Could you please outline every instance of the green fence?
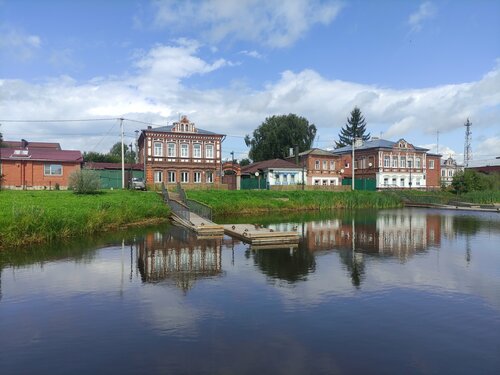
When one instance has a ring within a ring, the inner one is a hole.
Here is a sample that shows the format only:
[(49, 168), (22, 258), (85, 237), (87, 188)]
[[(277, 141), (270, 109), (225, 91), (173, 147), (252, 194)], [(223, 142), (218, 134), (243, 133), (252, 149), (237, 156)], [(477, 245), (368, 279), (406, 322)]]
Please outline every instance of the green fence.
[[(241, 184), (240, 186), (241, 190), (252, 189), (260, 189), (262, 190), (267, 189), (267, 181), (263, 178), (259, 179), (255, 178), (243, 178), (242, 176), (241, 180)], [(260, 185), (259, 187), (259, 183), (260, 181)]]
[[(355, 190), (357, 190), (376, 191), (376, 180), (372, 179), (355, 179)], [(346, 178), (342, 179), (342, 185), (346, 185), (351, 186), (352, 184), (352, 179), (350, 178)]]
[[(95, 170), (99, 174), (101, 187), (103, 189), (122, 189), (122, 170)], [(128, 188), (131, 178), (131, 174), (133, 178), (144, 178), (144, 172), (142, 171), (129, 170), (125, 170), (125, 184)]]

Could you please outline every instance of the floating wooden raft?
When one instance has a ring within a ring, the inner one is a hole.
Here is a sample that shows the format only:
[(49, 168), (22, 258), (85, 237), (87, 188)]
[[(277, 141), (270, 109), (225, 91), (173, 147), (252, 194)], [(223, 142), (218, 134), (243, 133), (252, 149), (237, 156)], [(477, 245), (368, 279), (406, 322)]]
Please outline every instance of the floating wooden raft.
[(245, 242), (255, 245), (295, 244), (299, 242), (299, 236), (298, 232), (278, 232), (271, 229), (265, 228), (250, 224), (230, 224), (226, 225), (223, 225), (224, 233), (240, 239)]
[(171, 216), (174, 221), (183, 226), (196, 232), (199, 236), (208, 237), (221, 236), (224, 234), (224, 230), (223, 226), (212, 222), (197, 215), (191, 212), (189, 216), (190, 216), (189, 221), (185, 220), (174, 214)]

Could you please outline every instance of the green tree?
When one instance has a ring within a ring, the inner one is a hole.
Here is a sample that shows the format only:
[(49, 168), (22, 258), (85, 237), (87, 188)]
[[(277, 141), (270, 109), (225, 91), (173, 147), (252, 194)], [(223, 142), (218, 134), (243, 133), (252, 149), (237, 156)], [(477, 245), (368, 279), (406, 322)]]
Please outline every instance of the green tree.
[(69, 189), (73, 190), (77, 194), (94, 194), (98, 193), (100, 186), (100, 180), (99, 175), (96, 171), (86, 169), (82, 169), (74, 172), (69, 176)]
[(353, 138), (361, 138), (365, 141), (370, 138), (370, 133), (365, 134), (366, 130), (366, 122), (359, 108), (356, 105), (351, 112), (350, 118), (347, 118), (347, 122), (344, 128), (342, 128), (339, 134), (339, 141), (335, 141), (337, 149), (338, 148), (353, 144)]
[(298, 146), (299, 152), (305, 151), (311, 148), (313, 142), (316, 134), (316, 128), (314, 124), (309, 124), (309, 121), (303, 117), (298, 116), (294, 114), (268, 117), (253, 133), (252, 137), (246, 134), (245, 141), (246, 145), (250, 147), (249, 156), (254, 162), (277, 158), (283, 158), (289, 155), (289, 149)]
[(454, 176), (451, 184), (453, 189), (457, 194), (466, 193), (472, 191), (478, 191), (492, 189), (494, 180), (481, 173), (471, 170), (467, 169), (464, 171), (457, 172)]
[(244, 159), (241, 159), (239, 163), (241, 167), (251, 164), (251, 160), (247, 158), (242, 158)]
[[(84, 152), (83, 157), (85, 162), (100, 162), (117, 163), (121, 163), (121, 142), (118, 142), (113, 145), (108, 153), (100, 153), (91, 151), (89, 152)], [(129, 146), (125, 144), (124, 147), (124, 158), (126, 163), (135, 163), (136, 154)]]

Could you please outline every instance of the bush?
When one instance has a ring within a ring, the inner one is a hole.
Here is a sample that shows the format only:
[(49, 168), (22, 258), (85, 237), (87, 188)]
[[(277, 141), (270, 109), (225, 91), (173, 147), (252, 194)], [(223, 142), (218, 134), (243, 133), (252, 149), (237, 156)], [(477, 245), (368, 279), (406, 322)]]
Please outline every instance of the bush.
[(458, 194), (465, 193), (473, 191), (480, 191), (489, 190), (493, 189), (494, 182), (493, 178), (489, 177), (482, 173), (479, 173), (475, 171), (466, 169), (467, 170), (456, 173), (453, 178), (452, 185), (454, 192)]
[(100, 188), (100, 179), (98, 173), (92, 170), (85, 169), (73, 172), (69, 178), (69, 189), (73, 190), (76, 194), (93, 194), (97, 193)]

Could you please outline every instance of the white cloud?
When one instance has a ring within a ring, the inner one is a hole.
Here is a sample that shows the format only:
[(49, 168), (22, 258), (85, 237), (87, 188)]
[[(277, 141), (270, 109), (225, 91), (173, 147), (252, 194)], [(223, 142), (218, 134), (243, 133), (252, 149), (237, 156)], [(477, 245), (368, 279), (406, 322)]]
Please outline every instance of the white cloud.
[(428, 1), (421, 4), (420, 5), (417, 11), (416, 11), (409, 16), (408, 22), (411, 27), (412, 31), (416, 32), (422, 30), (422, 23), (427, 20), (435, 16), (437, 10), (434, 4)]
[[(0, 111), (3, 119), (51, 119), (105, 117), (126, 117), (161, 124), (177, 119), (178, 113), (186, 114), (202, 128), (234, 136), (249, 134), (269, 115), (295, 113), (306, 117), (317, 126), (322, 142), (321, 147), (330, 147), (354, 105), (359, 105), (368, 123), (368, 131), (375, 135), (383, 132), (385, 138), (394, 139), (404, 137), (413, 144), (427, 144), (434, 141), (437, 129), (441, 132), (441, 142), (452, 149), (461, 150), (463, 146), (463, 124), (468, 116), (473, 123), (473, 153), (498, 148), (500, 108), (500, 64), (476, 82), (452, 84), (415, 90), (398, 90), (343, 81), (326, 79), (313, 70), (304, 70), (299, 72), (285, 71), (278, 79), (259, 90), (253, 90), (241, 85), (210, 89), (197, 89), (188, 86), (185, 80), (194, 75), (208, 75), (213, 71), (231, 66), (231, 62), (221, 59), (207, 61), (198, 56), (199, 44), (193, 41), (181, 40), (175, 45), (158, 45), (136, 57), (134, 63), (135, 72), (127, 76), (100, 77), (81, 83), (64, 76), (38, 83), (30, 83), (20, 80), (0, 80)], [(28, 124), (3, 122), (2, 130), (6, 138), (31, 137), (31, 140), (58, 140), (66, 148), (88, 149), (100, 140), (112, 124), (75, 123), (69, 124)], [(245, 153), (246, 147), (240, 138), (228, 137), (224, 147), (231, 147), (237, 153)], [(88, 135), (84, 137), (67, 136), (71, 132)], [(103, 142), (103, 150), (107, 150), (113, 142)], [(447, 138), (450, 133), (455, 139), (454, 143)], [(134, 130), (145, 126), (134, 124)], [(240, 143), (229, 146), (228, 142)]]
[(255, 50), (247, 51), (249, 50), (243, 50), (239, 52), (239, 53), (244, 55), (258, 59), (262, 59), (264, 57), (260, 53)]
[(31, 35), (6, 27), (2, 27), (0, 30), (0, 50), (2, 55), (21, 61), (26, 61), (32, 58), (34, 54), (41, 46), (42, 42), (40, 37), (36, 35)]
[(209, 0), (201, 2), (187, 1), (159, 0), (154, 2), (156, 9), (156, 17), (154, 22), (157, 26), (187, 30), (196, 27), (200, 28), (209, 41), (217, 43), (226, 40), (242, 40), (256, 42), (273, 47), (287, 47), (299, 39), (313, 26), (317, 24), (327, 25), (332, 22), (342, 8), (339, 2), (325, 2), (318, 0), (291, 0), (287, 1), (271, 0), (247, 0), (231, 1)]

